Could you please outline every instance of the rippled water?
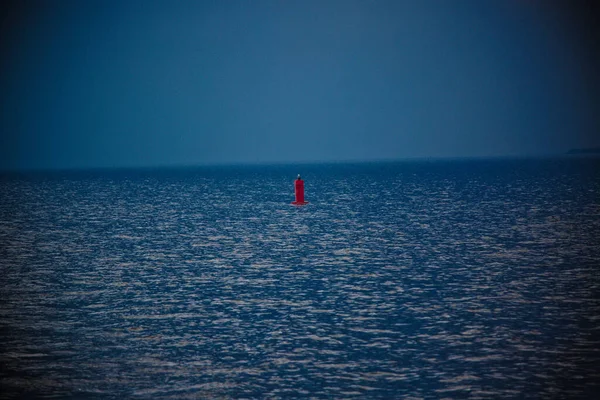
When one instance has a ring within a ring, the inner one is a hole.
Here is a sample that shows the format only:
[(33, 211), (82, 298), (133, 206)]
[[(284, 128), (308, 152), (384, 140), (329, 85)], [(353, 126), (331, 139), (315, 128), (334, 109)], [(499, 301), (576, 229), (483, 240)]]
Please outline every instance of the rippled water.
[[(600, 389), (600, 172), (600, 159), (489, 160), (172, 169), (5, 174), (0, 179), (0, 351), (2, 397), (20, 396), (173, 398), (284, 398), (304, 396), (318, 398), (466, 398), (592, 398)], [(293, 207), (293, 179), (300, 172), (305, 180), (308, 207)]]

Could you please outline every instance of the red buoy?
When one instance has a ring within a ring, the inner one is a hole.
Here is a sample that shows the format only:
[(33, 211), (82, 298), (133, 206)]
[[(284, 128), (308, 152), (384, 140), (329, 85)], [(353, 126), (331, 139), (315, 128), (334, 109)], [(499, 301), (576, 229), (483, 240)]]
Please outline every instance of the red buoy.
[(304, 182), (301, 178), (299, 173), (298, 176), (296, 180), (295, 181), (295, 201), (290, 204), (299, 205), (305, 205), (309, 203), (304, 200)]

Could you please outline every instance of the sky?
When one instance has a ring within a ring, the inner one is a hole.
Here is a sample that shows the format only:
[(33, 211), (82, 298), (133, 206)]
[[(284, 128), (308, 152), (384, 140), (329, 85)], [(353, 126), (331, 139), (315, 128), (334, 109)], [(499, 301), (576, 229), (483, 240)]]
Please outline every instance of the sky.
[(598, 8), (593, 1), (563, 2), (546, 0), (446, 1), (262, 0), (190, 1), (13, 1), (2, 5), (0, 39), (0, 169), (36, 169), (287, 162), (348, 161), (434, 157), (474, 157), (560, 154), (570, 149), (600, 145), (600, 108)]

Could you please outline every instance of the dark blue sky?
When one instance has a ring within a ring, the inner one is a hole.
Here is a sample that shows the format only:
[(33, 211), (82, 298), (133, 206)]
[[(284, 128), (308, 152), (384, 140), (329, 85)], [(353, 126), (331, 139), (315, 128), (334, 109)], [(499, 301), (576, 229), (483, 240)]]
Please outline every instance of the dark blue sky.
[(2, 9), (1, 70), (1, 128), (0, 169), (167, 165), (242, 162), (280, 162), (548, 154), (599, 144), (598, 62), (593, 14), (584, 3), (574, 8), (548, 1), (519, 0), (511, 1), (181, 1), (164, 1), (93, 1), (17, 2)]

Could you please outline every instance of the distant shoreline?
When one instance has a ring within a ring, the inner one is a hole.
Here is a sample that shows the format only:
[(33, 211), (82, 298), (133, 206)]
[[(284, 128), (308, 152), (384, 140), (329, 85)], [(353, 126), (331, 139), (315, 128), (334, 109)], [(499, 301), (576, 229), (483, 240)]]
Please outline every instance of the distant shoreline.
[(571, 149), (565, 153), (568, 155), (587, 155), (600, 154), (600, 147), (594, 147), (592, 148), (585, 148)]

